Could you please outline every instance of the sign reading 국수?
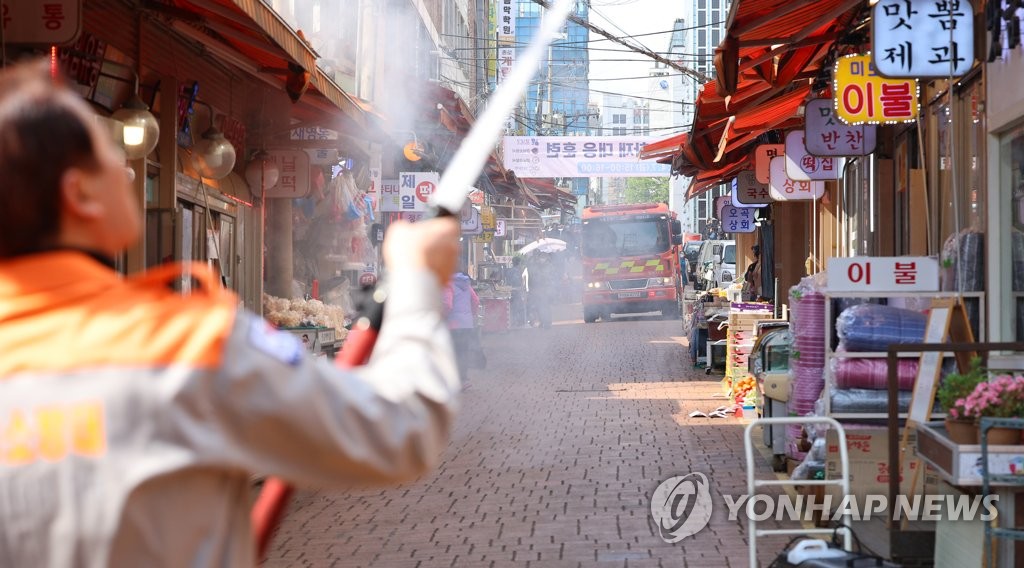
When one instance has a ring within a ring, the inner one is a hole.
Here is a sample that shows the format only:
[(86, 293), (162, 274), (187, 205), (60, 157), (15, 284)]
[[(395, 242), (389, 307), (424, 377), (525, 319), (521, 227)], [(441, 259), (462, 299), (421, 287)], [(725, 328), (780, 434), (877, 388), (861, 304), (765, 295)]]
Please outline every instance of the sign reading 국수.
[(807, 103), (805, 115), (806, 119), (805, 144), (808, 152), (815, 156), (863, 156), (873, 152), (876, 145), (876, 125), (860, 125), (852, 126), (844, 124), (835, 118), (835, 102), (831, 99), (813, 99)]
[(849, 125), (913, 122), (919, 114), (918, 85), (916, 79), (887, 79), (880, 76), (876, 71), (869, 55), (852, 55), (839, 58), (836, 63), (834, 88), (837, 117)]
[(829, 292), (933, 292), (939, 290), (939, 268), (937, 259), (926, 257), (854, 257), (852, 258), (833, 258), (828, 261), (827, 270), (827, 284)]
[(970, 0), (880, 0), (872, 9), (872, 49), (875, 66), (879, 74), (889, 77), (959, 77), (968, 72), (974, 64), (974, 11)]
[(732, 181), (732, 199), (734, 205), (742, 207), (762, 207), (772, 202), (768, 189), (768, 184), (757, 181), (755, 172), (750, 170), (745, 170), (738, 173), (736, 178)]

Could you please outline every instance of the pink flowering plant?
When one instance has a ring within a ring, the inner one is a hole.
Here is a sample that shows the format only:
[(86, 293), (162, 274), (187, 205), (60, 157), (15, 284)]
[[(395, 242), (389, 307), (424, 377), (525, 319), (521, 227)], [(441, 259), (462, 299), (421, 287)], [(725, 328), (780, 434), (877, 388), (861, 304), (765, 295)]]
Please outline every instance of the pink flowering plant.
[(1024, 376), (1000, 375), (989, 380), (979, 383), (971, 393), (963, 399), (957, 401), (950, 413), (952, 417), (954, 410), (960, 409), (964, 418), (975, 419), (983, 417), (1008, 418), (1015, 418), (1024, 416)]
[(964, 373), (954, 372), (944, 377), (936, 395), (937, 400), (952, 420), (971, 420), (972, 418), (966, 415), (964, 406), (968, 397), (980, 383), (984, 382), (988, 377), (987, 371), (981, 366), (981, 358), (976, 356), (971, 359), (968, 371)]

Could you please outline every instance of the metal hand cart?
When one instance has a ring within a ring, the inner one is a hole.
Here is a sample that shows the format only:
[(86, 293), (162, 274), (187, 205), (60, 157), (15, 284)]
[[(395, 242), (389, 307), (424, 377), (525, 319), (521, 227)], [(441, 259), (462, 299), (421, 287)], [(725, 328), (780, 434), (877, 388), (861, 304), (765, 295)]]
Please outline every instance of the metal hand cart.
[[(850, 495), (849, 462), (845, 431), (840, 423), (829, 417), (805, 416), (801, 417), (785, 417), (763, 418), (752, 421), (745, 429), (744, 436), (747, 476), (747, 493), (751, 497), (747, 502), (748, 533), (749, 545), (749, 564), (751, 568), (757, 568), (757, 538), (762, 536), (777, 535), (794, 535), (833, 534), (838, 530), (843, 530), (844, 550), (852, 552), (852, 541), (849, 508), (843, 516), (843, 526), (838, 529), (829, 528), (795, 529), (757, 529), (757, 522), (751, 510), (754, 496), (758, 487), (775, 486), (816, 486), (835, 485), (840, 487), (844, 495)], [(756, 426), (781, 426), (791, 424), (826, 424), (837, 431), (842, 478), (830, 480), (803, 480), (755, 479), (755, 469), (753, 439), (753, 431)]]

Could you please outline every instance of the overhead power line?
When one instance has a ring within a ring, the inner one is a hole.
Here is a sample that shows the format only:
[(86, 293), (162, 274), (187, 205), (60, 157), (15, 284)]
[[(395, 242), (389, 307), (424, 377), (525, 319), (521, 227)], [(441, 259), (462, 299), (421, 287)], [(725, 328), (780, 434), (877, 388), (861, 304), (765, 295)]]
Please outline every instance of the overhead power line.
[[(642, 47), (632, 45), (627, 42), (575, 15), (570, 13), (568, 19), (590, 30), (632, 50), (664, 64), (665, 65), (686, 74), (703, 83), (710, 81), (710, 78), (698, 71), (688, 67), (681, 65), (650, 50)], [(546, 9), (550, 9), (550, 3), (545, 0), (531, 0)]]

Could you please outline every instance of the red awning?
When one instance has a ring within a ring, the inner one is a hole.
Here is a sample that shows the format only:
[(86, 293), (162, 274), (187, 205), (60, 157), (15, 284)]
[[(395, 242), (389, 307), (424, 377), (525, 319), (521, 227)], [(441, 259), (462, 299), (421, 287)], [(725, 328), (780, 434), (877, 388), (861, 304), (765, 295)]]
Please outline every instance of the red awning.
[(671, 136), (646, 145), (639, 153), (639, 159), (647, 160), (652, 159), (659, 159), (674, 155), (679, 152), (681, 146), (686, 143), (689, 135), (685, 133)]

